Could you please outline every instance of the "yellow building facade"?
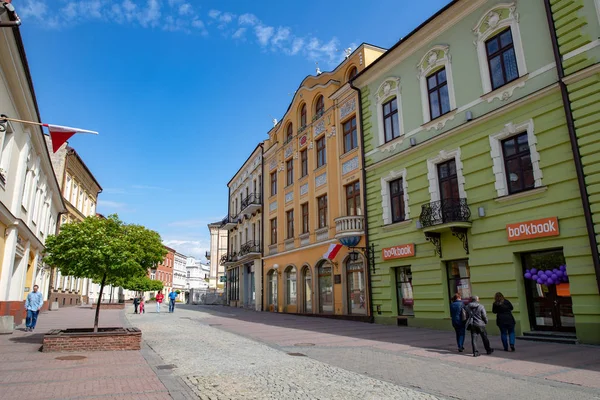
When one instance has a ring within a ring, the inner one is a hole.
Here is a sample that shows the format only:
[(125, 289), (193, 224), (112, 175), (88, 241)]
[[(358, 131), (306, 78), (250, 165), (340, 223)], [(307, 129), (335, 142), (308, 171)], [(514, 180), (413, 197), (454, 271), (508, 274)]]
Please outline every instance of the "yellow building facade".
[[(269, 133), (269, 137), (264, 143), (264, 171), (263, 304), (266, 311), (309, 314), (337, 315), (365, 319), (370, 317), (367, 258), (363, 254), (364, 246), (363, 190), (361, 140), (357, 93), (350, 85), (349, 80), (380, 56), (385, 49), (363, 44), (353, 52), (334, 70), (305, 78), (296, 92), (287, 112)], [(340, 244), (340, 240), (348, 245), (341, 248), (335, 257), (324, 257), (332, 245)]]

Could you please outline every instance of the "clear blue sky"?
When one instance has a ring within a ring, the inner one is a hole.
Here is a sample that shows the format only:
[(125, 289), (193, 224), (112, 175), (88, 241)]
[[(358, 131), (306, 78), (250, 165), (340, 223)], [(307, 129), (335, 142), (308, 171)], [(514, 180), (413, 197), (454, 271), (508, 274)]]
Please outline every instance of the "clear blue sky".
[(259, 141), (265, 139), (273, 117), (280, 119), (302, 79), (315, 71), (315, 61), (323, 71), (333, 69), (342, 58), (342, 49), (356, 46), (364, 42), (388, 48), (446, 4), (448, 0), (424, 0), (419, 2), (403, 0), (301, 2), (297, 1), (97, 0), (12, 0), (23, 21), (22, 32), (43, 122), (99, 131), (101, 135), (76, 135), (70, 141), (104, 188), (97, 211), (106, 214), (116, 213), (127, 222), (142, 224), (159, 232), (166, 243), (184, 254), (200, 258), (209, 245), (207, 224), (225, 216), (227, 211), (227, 183)]

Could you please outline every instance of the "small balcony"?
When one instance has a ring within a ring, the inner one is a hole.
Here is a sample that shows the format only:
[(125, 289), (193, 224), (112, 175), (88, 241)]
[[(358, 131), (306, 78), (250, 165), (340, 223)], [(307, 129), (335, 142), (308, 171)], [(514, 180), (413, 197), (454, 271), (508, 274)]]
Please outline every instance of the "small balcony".
[(221, 257), (220, 264), (220, 265), (227, 266), (234, 264), (237, 260), (237, 254), (238, 253), (234, 252), (230, 254), (225, 254)]
[(261, 248), (259, 240), (253, 240), (245, 243), (241, 246), (238, 255), (237, 260), (256, 258), (261, 256)]
[(230, 216), (226, 216), (221, 222), (221, 228), (229, 230), (237, 226), (237, 218)]
[(205, 254), (205, 258), (210, 261), (211, 255), (210, 251), (206, 251)]
[(338, 239), (351, 236), (360, 236), (364, 235), (364, 216), (360, 215), (356, 216), (346, 216), (335, 219), (336, 231), (335, 239)]
[(246, 198), (242, 200), (241, 205), (241, 210), (240, 214), (252, 214), (259, 210), (262, 207), (260, 194), (253, 193), (247, 196)]
[(422, 210), (419, 219), (421, 225), (425, 232), (438, 232), (455, 228), (467, 228), (471, 227), (470, 217), (471, 213), (466, 199), (445, 199), (447, 200), (437, 201), (422, 205)]

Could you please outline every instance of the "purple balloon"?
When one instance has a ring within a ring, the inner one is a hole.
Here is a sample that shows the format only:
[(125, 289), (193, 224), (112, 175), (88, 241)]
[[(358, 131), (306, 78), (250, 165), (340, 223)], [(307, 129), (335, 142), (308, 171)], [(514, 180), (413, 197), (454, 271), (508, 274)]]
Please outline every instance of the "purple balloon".
[(537, 281), (538, 284), (544, 284), (544, 281), (538, 278)]
[(543, 272), (545, 273), (544, 274), (549, 277), (552, 275), (552, 271), (548, 270), (547, 270)]
[(566, 278), (568, 275), (568, 274), (566, 270), (564, 272), (563, 270), (563, 274)]
[(543, 274), (538, 276), (540, 277), (539, 278), (544, 281), (545, 281), (549, 278), (545, 275)]
[(562, 265), (558, 268), (562, 271), (566, 271), (566, 266), (564, 265)]
[(554, 282), (553, 279), (549, 278), (546, 282), (547, 285), (551, 285), (555, 283)]
[(555, 281), (558, 279), (558, 275), (554, 273), (551, 275), (551, 279)]
[(533, 268), (529, 271), (533, 274), (535, 274), (539, 271), (535, 268)]
[(565, 275), (564, 274), (562, 270), (558, 270), (560, 271), (557, 271), (556, 275), (560, 278), (561, 278)]
[(532, 277), (532, 275), (528, 272), (529, 273), (525, 273), (524, 276), (526, 279), (531, 279)]
[(555, 269), (552, 270), (552, 271), (555, 275), (559, 270), (555, 268)]
[(537, 274), (533, 274), (535, 275), (532, 275), (531, 279), (536, 280), (536, 281), (540, 279), (539, 278)]

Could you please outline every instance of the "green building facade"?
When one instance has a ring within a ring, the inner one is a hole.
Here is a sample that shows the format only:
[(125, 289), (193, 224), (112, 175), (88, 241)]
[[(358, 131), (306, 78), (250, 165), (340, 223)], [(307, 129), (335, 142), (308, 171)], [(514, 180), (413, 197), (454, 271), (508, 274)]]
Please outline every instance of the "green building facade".
[[(575, 334), (582, 343), (600, 343), (600, 297), (572, 146), (544, 0), (508, 2), (489, 0), (455, 0), (390, 49), (385, 55), (356, 77), (353, 83), (360, 92), (365, 157), (367, 230), (369, 243), (375, 246), (375, 264), (370, 281), (375, 322), (450, 329), (450, 298), (457, 292), (466, 298), (477, 294), (490, 313), (495, 292), (501, 292), (513, 303), (518, 335), (525, 331), (556, 331)], [(599, 30), (594, 1), (553, 1), (559, 43), (562, 52), (571, 52), (568, 74), (594, 67), (598, 47), (591, 45)], [(596, 134), (599, 85), (597, 72), (569, 85), (582, 153), (592, 211), (599, 206), (594, 196), (600, 195), (600, 167), (594, 163), (600, 140)], [(562, 22), (556, 16), (575, 13)], [(494, 323), (489, 324), (489, 331), (498, 332)], [(595, 122), (596, 130), (587, 127)]]

